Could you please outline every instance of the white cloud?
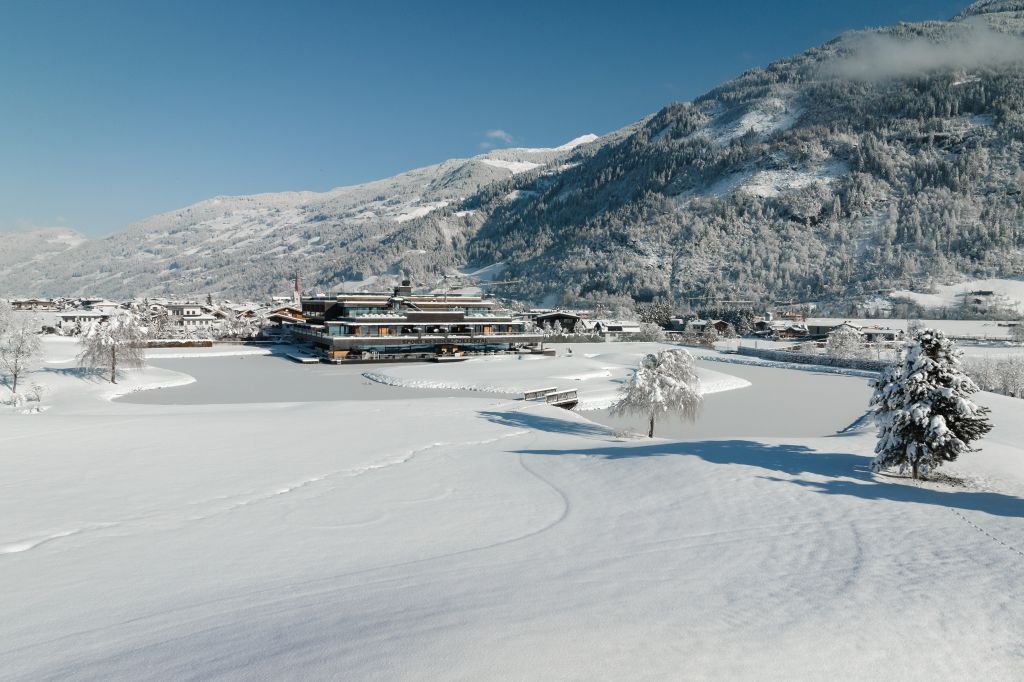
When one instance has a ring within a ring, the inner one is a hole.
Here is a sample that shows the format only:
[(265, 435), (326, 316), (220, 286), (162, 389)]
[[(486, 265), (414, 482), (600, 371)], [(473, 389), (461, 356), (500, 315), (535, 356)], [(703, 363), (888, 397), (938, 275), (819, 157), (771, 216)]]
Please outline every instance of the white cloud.
[(863, 80), (878, 80), (904, 77), (935, 71), (976, 68), (1024, 63), (1024, 40), (1017, 36), (996, 31), (980, 21), (966, 21), (941, 43), (922, 37), (900, 37), (876, 34), (859, 35), (854, 38), (852, 53), (824, 67), (827, 74), (844, 78)]
[(501, 129), (492, 129), (487, 131), (484, 135), (486, 139), (479, 144), (480, 148), (485, 149), (490, 149), (500, 144), (508, 145), (514, 143), (514, 137), (506, 131)]

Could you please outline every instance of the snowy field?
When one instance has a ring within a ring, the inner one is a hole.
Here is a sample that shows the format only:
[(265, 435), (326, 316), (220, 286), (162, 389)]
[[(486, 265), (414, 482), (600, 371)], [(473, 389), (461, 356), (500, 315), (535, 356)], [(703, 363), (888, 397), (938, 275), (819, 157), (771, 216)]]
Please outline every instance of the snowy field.
[(926, 308), (954, 308), (960, 305), (965, 294), (978, 291), (991, 291), (997, 297), (995, 301), (1024, 312), (1024, 277), (1014, 279), (994, 279), (974, 280), (951, 285), (937, 285), (932, 293), (923, 293), (906, 290), (891, 291), (890, 297), (910, 300)]
[[(597, 405), (645, 349), (628, 343), (579, 346), (555, 359), (488, 358), (454, 365), (362, 366), (403, 386), (368, 382), (351, 368), (300, 365), (261, 355), (151, 359), (156, 366), (130, 373), (115, 392), (165, 386), (111, 401), (112, 386), (73, 369), (74, 345), (47, 342), (48, 363), (29, 379), (48, 385), (40, 414), (0, 413), (0, 604), (0, 678), (17, 680), (306, 680), (1019, 679), (1024, 666), (1024, 408), (1024, 401), (986, 395), (996, 426), (978, 452), (943, 470), (965, 480), (958, 486), (871, 475), (867, 468), (874, 435), (864, 428), (835, 433), (862, 416), (868, 393), (863, 377), (700, 362), (710, 386), (701, 422), (652, 440), (621, 437), (589, 416), (466, 388), (511, 391), (541, 383), (578, 390)], [(138, 402), (145, 395), (159, 395), (158, 405)]]

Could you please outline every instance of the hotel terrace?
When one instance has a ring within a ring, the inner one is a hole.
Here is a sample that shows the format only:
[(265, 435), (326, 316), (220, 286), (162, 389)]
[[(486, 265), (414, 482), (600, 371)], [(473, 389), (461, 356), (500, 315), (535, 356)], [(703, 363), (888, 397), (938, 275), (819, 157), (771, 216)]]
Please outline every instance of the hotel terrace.
[(308, 321), (293, 327), (298, 338), (309, 343), (331, 361), (358, 359), (416, 358), (425, 359), (457, 356), (467, 353), (514, 351), (526, 345), (539, 343), (543, 338), (538, 334), (527, 332), (523, 321), (513, 318), (509, 312), (496, 308), (496, 302), (478, 296), (458, 294), (414, 294), (407, 280), (392, 293), (344, 293), (336, 295), (301, 298), (302, 312)]

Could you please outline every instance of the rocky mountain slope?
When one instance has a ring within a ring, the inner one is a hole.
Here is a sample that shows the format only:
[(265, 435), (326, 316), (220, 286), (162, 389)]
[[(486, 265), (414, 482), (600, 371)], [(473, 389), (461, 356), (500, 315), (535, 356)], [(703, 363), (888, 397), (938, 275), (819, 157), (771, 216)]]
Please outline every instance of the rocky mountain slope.
[(384, 181), (326, 192), (220, 198), (145, 220), (113, 236), (40, 256), (29, 264), (0, 257), (0, 281), (14, 293), (93, 293), (110, 296), (213, 291), (228, 295), (256, 295), (279, 289), (295, 269), (309, 286), (327, 289), (376, 275), (405, 273), (426, 284), (450, 268), (506, 263), (505, 276), (519, 281), (501, 292), (525, 300), (569, 303), (663, 298), (761, 301), (848, 298), (894, 288), (918, 290), (967, 277), (1012, 277), (1024, 271), (1024, 1), (984, 0), (951, 19), (847, 33), (821, 47), (746, 73), (691, 102), (676, 103), (613, 135), (556, 150), (507, 150), (412, 171)]

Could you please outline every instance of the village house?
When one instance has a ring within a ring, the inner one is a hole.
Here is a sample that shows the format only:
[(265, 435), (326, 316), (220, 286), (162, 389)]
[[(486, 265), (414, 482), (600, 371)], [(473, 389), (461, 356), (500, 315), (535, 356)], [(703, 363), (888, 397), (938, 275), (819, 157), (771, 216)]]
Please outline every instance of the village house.
[(293, 305), (281, 305), (270, 310), (266, 318), (268, 324), (279, 326), (298, 324), (304, 323), (307, 319), (302, 310), (301, 305), (297, 306)]
[(848, 320), (837, 318), (808, 318), (807, 327), (809, 334), (812, 338), (822, 339), (827, 338), (829, 334), (843, 327), (849, 327), (861, 333), (867, 343), (886, 343), (900, 341), (906, 337), (906, 332), (902, 325), (896, 326), (901, 320), (869, 319), (862, 319)]
[(343, 293), (332, 296), (317, 296), (301, 299), (301, 313), (307, 320), (292, 327), (297, 338), (310, 344), (331, 361), (351, 359), (377, 359), (383, 356), (427, 358), (458, 355), (468, 352), (512, 351), (542, 341), (541, 335), (527, 332), (523, 321), (498, 308), (496, 302), (475, 295), (457, 294), (414, 294), (407, 279), (391, 293)]
[(12, 309), (18, 311), (52, 311), (57, 310), (57, 303), (51, 299), (44, 299), (30, 298), (28, 299), (14, 299), (10, 301)]
[(639, 322), (601, 319), (593, 321), (592, 330), (609, 340), (641, 333), (642, 330)]
[(86, 302), (83, 302), (84, 307), (91, 311), (104, 313), (108, 315), (114, 314), (119, 310), (123, 308), (122, 304), (104, 299), (91, 299)]
[(572, 333), (581, 324), (584, 319), (580, 314), (566, 311), (551, 311), (536, 315), (533, 320), (537, 325), (543, 327), (545, 326), (557, 332), (568, 333)]
[(61, 312), (56, 314), (56, 325), (61, 334), (77, 334), (87, 330), (92, 324), (105, 321), (109, 319), (111, 313), (102, 311), (84, 310), (73, 310)]
[(716, 336), (721, 336), (725, 334), (729, 331), (730, 327), (729, 323), (722, 320), (708, 320), (696, 318), (684, 321), (678, 320), (671, 321), (682, 324), (682, 331), (694, 334), (712, 334)]
[(218, 318), (205, 310), (202, 304), (191, 302), (171, 302), (162, 306), (167, 310), (170, 326), (179, 331), (194, 332), (209, 331), (219, 322)]

